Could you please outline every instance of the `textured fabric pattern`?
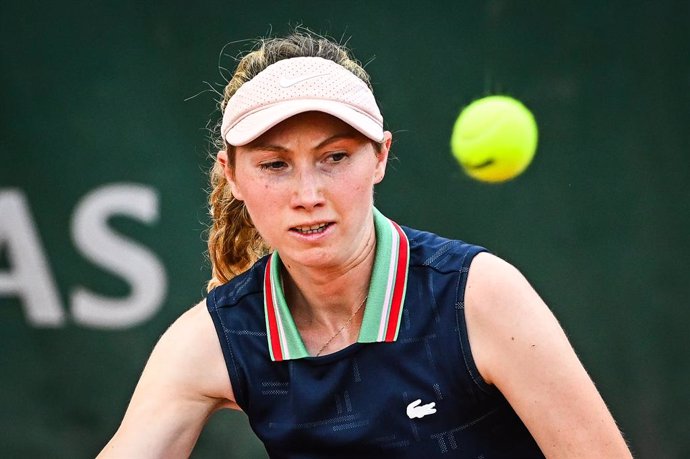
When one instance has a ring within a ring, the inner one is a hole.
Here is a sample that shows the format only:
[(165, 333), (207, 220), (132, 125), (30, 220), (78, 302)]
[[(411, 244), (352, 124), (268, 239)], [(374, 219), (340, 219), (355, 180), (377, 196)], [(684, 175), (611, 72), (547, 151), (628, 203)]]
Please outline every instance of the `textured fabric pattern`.
[(538, 458), (543, 456), (530, 434), (501, 394), (482, 380), (472, 357), (464, 319), (464, 291), (471, 260), (482, 248), (403, 227), (410, 243), (410, 269), (398, 339), (393, 342), (357, 343), (330, 355), (277, 362), (272, 361), (266, 343), (262, 284), (267, 258), (260, 260), (249, 272), (210, 292), (207, 303), (221, 343), (237, 403), (247, 414), (251, 425), (272, 458), (370, 458)]

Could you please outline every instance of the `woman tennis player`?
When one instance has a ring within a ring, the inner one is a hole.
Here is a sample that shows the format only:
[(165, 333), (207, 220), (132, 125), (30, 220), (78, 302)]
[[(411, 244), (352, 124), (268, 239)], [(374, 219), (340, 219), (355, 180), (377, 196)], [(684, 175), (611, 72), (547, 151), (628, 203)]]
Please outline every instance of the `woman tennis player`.
[(215, 411), (226, 408), (243, 410), (271, 458), (539, 458), (628, 458), (629, 451), (613, 419), (554, 316), (516, 268), (480, 247), (398, 225), (373, 205), (373, 187), (384, 178), (391, 143), (365, 71), (342, 45), (304, 32), (263, 40), (240, 61), (225, 91), (217, 161), (212, 171), (210, 253), (213, 274), (206, 299), (181, 316), (160, 339), (147, 363), (121, 425), (99, 458), (173, 458), (189, 456), (205, 423)]

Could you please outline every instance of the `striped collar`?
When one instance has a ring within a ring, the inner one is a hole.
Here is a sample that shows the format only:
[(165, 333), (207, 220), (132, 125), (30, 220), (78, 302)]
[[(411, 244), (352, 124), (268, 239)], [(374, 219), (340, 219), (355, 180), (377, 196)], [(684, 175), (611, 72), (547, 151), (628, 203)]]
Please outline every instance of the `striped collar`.
[[(358, 343), (392, 342), (397, 339), (403, 308), (409, 268), (409, 241), (399, 225), (385, 217), (375, 207), (373, 211), (376, 237), (376, 247), (375, 258), (366, 306), (358, 339)], [(272, 361), (278, 361), (310, 357), (292, 317), (285, 298), (282, 284), (280, 280), (280, 259), (276, 250), (267, 262), (264, 277), (264, 307), (268, 344)]]

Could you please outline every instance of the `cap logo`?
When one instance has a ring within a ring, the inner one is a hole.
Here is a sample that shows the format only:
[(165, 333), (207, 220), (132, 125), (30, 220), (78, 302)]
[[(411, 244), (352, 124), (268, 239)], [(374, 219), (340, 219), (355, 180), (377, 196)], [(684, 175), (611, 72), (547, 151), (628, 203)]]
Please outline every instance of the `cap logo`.
[(282, 88), (287, 88), (304, 81), (322, 76), (328, 75), (331, 72), (321, 73), (313, 74), (305, 76), (301, 76), (297, 78), (283, 78), (278, 82)]

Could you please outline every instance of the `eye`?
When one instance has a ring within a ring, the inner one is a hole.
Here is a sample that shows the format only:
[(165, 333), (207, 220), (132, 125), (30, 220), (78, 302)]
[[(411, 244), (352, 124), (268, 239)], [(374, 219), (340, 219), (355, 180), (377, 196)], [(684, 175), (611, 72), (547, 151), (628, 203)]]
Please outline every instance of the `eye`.
[(277, 171), (284, 169), (287, 165), (285, 161), (279, 161), (275, 160), (277, 161), (272, 161), (260, 164), (260, 167), (262, 170)]
[(331, 162), (336, 163), (341, 162), (349, 156), (346, 152), (336, 152), (330, 155), (329, 154), (328, 160)]

